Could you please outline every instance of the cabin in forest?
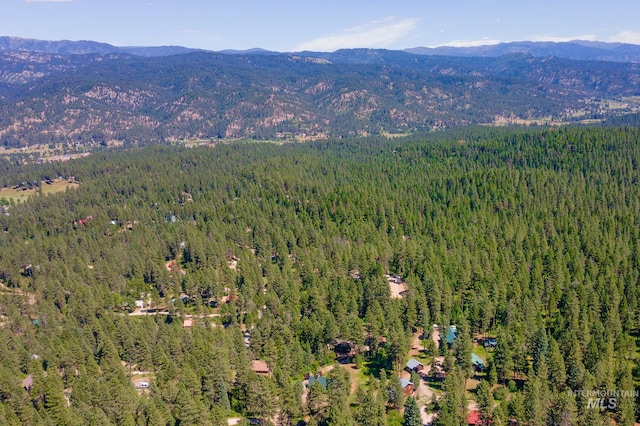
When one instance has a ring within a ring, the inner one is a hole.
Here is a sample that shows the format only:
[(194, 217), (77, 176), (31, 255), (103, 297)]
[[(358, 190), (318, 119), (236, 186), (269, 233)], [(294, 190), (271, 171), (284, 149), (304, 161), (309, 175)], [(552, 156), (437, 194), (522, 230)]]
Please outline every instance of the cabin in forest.
[(471, 410), (468, 415), (466, 421), (467, 425), (481, 425), (482, 423), (480, 412), (477, 410)]
[(472, 353), (472, 364), (474, 371), (478, 372), (486, 370), (485, 369), (485, 364), (484, 360), (474, 353)]
[(410, 381), (406, 379), (400, 379), (400, 385), (404, 395), (409, 396), (413, 394), (415, 390), (415, 388), (414, 384)]
[(355, 346), (352, 342), (344, 340), (340, 340), (335, 343), (334, 347), (334, 351), (336, 355), (336, 360), (341, 364), (347, 364), (352, 362), (354, 357), (356, 353)]
[(497, 340), (494, 338), (486, 338), (488, 339), (484, 339), (483, 344), (484, 347), (487, 348), (495, 348), (497, 345)]
[(193, 325), (193, 320), (191, 319), (185, 319), (183, 322), (183, 328), (191, 328)]
[(22, 385), (25, 390), (30, 391), (33, 386), (33, 379), (32, 375), (28, 375), (22, 382)]
[(424, 365), (420, 362), (412, 358), (406, 363), (405, 370), (406, 370), (410, 372), (412, 371), (419, 372), (423, 370), (424, 369)]
[(450, 347), (452, 346), (458, 334), (457, 327), (454, 325), (450, 325), (447, 333), (446, 340), (447, 345)]
[(266, 362), (261, 360), (254, 360), (252, 361), (251, 362), (251, 370), (258, 374), (267, 375), (271, 373), (269, 368)]

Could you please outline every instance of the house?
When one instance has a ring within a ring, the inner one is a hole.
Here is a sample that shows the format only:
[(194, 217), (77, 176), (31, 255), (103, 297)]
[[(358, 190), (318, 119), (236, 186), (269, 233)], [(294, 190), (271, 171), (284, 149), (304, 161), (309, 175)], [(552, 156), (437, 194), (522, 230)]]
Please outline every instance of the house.
[(473, 352), (471, 356), (472, 360), (472, 364), (475, 371), (484, 371), (485, 369), (485, 365), (484, 360), (474, 353)]
[(481, 419), (480, 412), (477, 410), (471, 410), (468, 415), (466, 421), (467, 425), (482, 425), (482, 421)]
[(410, 372), (414, 371), (418, 372), (423, 370), (424, 369), (424, 365), (418, 361), (412, 358), (406, 363), (405, 369)]
[(483, 341), (484, 348), (495, 348), (497, 345), (497, 340), (494, 338), (488, 338)]
[(356, 353), (354, 344), (348, 341), (337, 341), (334, 347), (334, 353), (335, 351), (337, 361), (341, 364), (347, 364), (353, 362), (353, 358)]
[(183, 322), (183, 328), (191, 328), (193, 325), (193, 320), (191, 319), (185, 319)]
[(400, 379), (400, 385), (404, 395), (407, 396), (414, 394), (415, 388), (414, 384), (410, 381), (406, 379)]
[(266, 362), (261, 360), (254, 360), (252, 361), (251, 362), (251, 370), (258, 374), (267, 375), (271, 373), (269, 368)]
[(150, 385), (151, 384), (147, 381), (141, 381), (136, 383), (136, 388), (141, 389), (148, 388)]
[(30, 374), (22, 381), (22, 385), (25, 390), (30, 391), (33, 386), (33, 378), (31, 374)]
[(143, 300), (137, 299), (139, 300), (135, 300), (135, 303), (136, 309), (142, 309), (144, 307), (144, 303)]
[(325, 390), (327, 387), (327, 379), (323, 376), (319, 374), (318, 375), (309, 377), (308, 386), (309, 387), (315, 383), (319, 383)]
[(446, 338), (446, 342), (449, 347), (451, 347), (457, 337), (458, 332), (456, 327), (455, 325), (451, 325), (448, 330)]

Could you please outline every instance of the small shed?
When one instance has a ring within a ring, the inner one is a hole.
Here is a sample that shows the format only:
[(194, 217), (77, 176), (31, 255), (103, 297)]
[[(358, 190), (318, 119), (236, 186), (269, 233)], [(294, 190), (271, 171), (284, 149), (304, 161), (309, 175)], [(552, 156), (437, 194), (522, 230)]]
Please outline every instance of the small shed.
[(193, 325), (193, 320), (191, 319), (185, 319), (183, 322), (183, 327), (186, 328), (191, 328)]

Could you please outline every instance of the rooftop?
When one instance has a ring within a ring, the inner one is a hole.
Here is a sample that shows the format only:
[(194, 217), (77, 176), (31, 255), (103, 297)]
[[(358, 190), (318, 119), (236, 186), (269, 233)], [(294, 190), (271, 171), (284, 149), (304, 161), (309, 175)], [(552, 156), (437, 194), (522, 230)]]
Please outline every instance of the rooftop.
[(406, 363), (406, 367), (412, 370), (424, 365), (420, 362), (412, 358)]
[(257, 373), (261, 373), (265, 374), (270, 372), (270, 370), (266, 362), (261, 360), (255, 360), (251, 361), (251, 370)]

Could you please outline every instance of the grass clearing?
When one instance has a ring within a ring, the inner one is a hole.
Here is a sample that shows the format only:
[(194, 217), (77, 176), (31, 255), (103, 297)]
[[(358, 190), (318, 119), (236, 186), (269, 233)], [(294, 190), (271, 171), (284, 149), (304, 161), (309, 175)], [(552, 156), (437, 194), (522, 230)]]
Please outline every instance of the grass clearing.
[(488, 361), (490, 357), (489, 353), (486, 348), (483, 345), (479, 344), (475, 346), (474, 345), (472, 352), (481, 358), (486, 362)]
[(382, 131), (381, 134), (383, 136), (390, 139), (400, 138), (403, 137), (410, 136), (411, 134), (410, 132), (396, 133), (391, 133), (386, 131)]
[(32, 196), (37, 195), (38, 192), (42, 192), (42, 194), (52, 194), (66, 191), (68, 189), (76, 189), (80, 184), (64, 179), (58, 179), (49, 183), (42, 181), (39, 188), (28, 189), (18, 188), (0, 188), (0, 199), (4, 198), (10, 202), (11, 200), (15, 203), (21, 203), (27, 201)]

